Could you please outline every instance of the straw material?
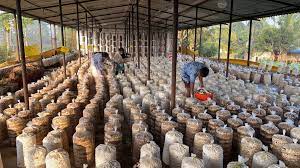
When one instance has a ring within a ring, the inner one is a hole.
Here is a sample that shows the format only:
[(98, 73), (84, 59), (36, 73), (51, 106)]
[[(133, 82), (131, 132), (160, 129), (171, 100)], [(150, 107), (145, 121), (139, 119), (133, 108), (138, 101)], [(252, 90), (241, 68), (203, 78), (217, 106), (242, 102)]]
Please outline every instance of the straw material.
[(178, 106), (172, 110), (172, 115), (173, 117), (177, 117), (177, 114), (182, 112), (183, 109)]
[(242, 138), (241, 142), (240, 151), (240, 155), (244, 157), (244, 158), (248, 158), (249, 160), (249, 164), (250, 166), (252, 162), (252, 158), (254, 154), (260, 151), (261, 151), (263, 143), (262, 145), (262, 143), (259, 139), (252, 137), (245, 137), (243, 138)]
[(271, 122), (267, 124), (265, 124), (260, 126), (260, 135), (262, 136), (261, 138), (263, 143), (269, 145), (272, 143), (272, 136), (275, 134), (279, 133), (279, 129)]
[(253, 155), (252, 166), (252, 167), (259, 168), (264, 168), (269, 166), (273, 164), (275, 164), (279, 161), (278, 160), (275, 155), (274, 155), (271, 153), (265, 151), (262, 151), (258, 152)]
[(73, 150), (75, 163), (75, 167), (79, 167), (78, 168), (82, 167), (83, 164), (87, 164), (90, 166), (94, 164), (94, 154), (95, 144), (94, 135), (91, 133), (87, 131), (85, 132), (76, 132), (73, 136)]
[(240, 106), (239, 105), (231, 104), (227, 106), (226, 109), (229, 110), (231, 114), (238, 114), (239, 110), (240, 110)]
[(135, 136), (134, 139), (134, 143), (132, 144), (133, 146), (133, 161), (134, 163), (138, 162), (140, 157), (140, 153), (142, 146), (150, 142), (151, 141), (153, 141), (153, 137), (150, 132), (144, 131), (140, 131), (142, 132), (138, 132)]
[(116, 160), (112, 160), (107, 162), (106, 162), (100, 165), (96, 166), (96, 168), (121, 168), (121, 167), (120, 163)]
[(6, 120), (7, 129), (8, 133), (9, 141), (10, 139), (10, 144), (11, 146), (15, 146), (16, 140), (15, 138), (22, 133), (23, 128), (25, 128), (26, 124), (24, 120), (18, 117), (13, 116), (13, 117)]
[(287, 167), (295, 168), (299, 168), (300, 166), (300, 144), (292, 143), (288, 144), (283, 145), (281, 150), (282, 154), (282, 158)]
[(29, 158), (29, 154), (30, 148), (34, 146), (36, 143), (36, 138), (35, 134), (27, 133), (23, 133), (18, 136), (17, 136), (16, 140), (17, 158), (17, 166), (20, 167), (26, 167), (31, 164)]
[(166, 133), (172, 130), (177, 128), (178, 127), (178, 123), (170, 120), (172, 118), (170, 118), (166, 121), (162, 122), (161, 127), (161, 145), (164, 145), (165, 139), (165, 137)]
[(265, 121), (268, 122), (272, 122), (276, 125), (280, 123), (281, 121), (281, 117), (278, 115), (268, 115), (265, 117)]
[(161, 143), (161, 126), (164, 121), (167, 121), (170, 116), (167, 113), (163, 112), (162, 113), (158, 113), (156, 114), (155, 123), (155, 127), (154, 136), (156, 143), (157, 141), (160, 146), (161, 146), (160, 141)]
[(192, 156), (193, 157), (185, 157), (182, 161), (182, 163), (181, 168), (204, 168), (204, 164), (203, 160), (197, 158)]
[(266, 115), (266, 111), (265, 110), (261, 108), (257, 108), (257, 109), (252, 110), (253, 115), (254, 114), (261, 119), (265, 119), (264, 118)]
[(216, 144), (206, 144), (204, 145), (203, 146), (203, 155), (204, 167), (222, 168), (223, 168), (223, 151), (222, 147)]
[(281, 132), (283, 131), (281, 130), (286, 130), (286, 134), (289, 135), (291, 130), (296, 127), (292, 121), (291, 122), (289, 121), (284, 121), (286, 122), (281, 122), (277, 125)]
[(101, 144), (97, 146), (95, 150), (95, 155), (96, 167), (99, 167), (100, 165), (113, 160), (116, 160), (116, 149), (115, 147), (110, 145)]
[(70, 160), (69, 158), (69, 154), (65, 151), (63, 149), (59, 148), (59, 149), (54, 150), (47, 154), (46, 159), (46, 168), (71, 168)]
[(291, 130), (290, 132), (291, 138), (294, 138), (298, 140), (299, 142), (300, 140), (300, 127), (296, 127), (292, 129)]
[(46, 148), (42, 146), (38, 145), (37, 146), (31, 147), (29, 151), (28, 159), (30, 164), (27, 165), (28, 168), (44, 168), (46, 167), (45, 160), (47, 152)]
[(178, 127), (178, 131), (179, 131), (183, 134), (185, 134), (186, 130), (186, 124), (189, 118), (191, 118), (190, 114), (182, 112), (183, 113), (178, 113), (177, 116)]
[(267, 112), (268, 112), (270, 115), (272, 111), (274, 111), (276, 115), (283, 116), (283, 109), (281, 107), (277, 106), (272, 106), (268, 108)]
[(0, 114), (0, 143), (5, 139), (7, 138), (7, 130), (6, 121), (9, 117), (1, 113)]
[(60, 138), (62, 141), (63, 147), (64, 151), (65, 149), (68, 153), (69, 149), (69, 140), (67, 134), (64, 130), (60, 129), (55, 129), (57, 130), (53, 130), (50, 132), (48, 133), (51, 134), (56, 137)]
[(214, 136), (215, 136), (215, 132), (218, 127), (220, 127), (224, 126), (224, 122), (222, 120), (218, 119), (210, 119), (208, 125), (208, 129), (209, 133), (210, 133)]
[(56, 116), (58, 117), (54, 117), (52, 120), (52, 128), (55, 129), (60, 129), (64, 130), (67, 134), (68, 135), (68, 139), (72, 139), (71, 138), (73, 134), (71, 133), (73, 133), (71, 129), (71, 125), (69, 117), (65, 116)]
[(144, 122), (140, 121), (142, 122), (137, 122), (132, 125), (132, 134), (133, 140), (135, 136), (138, 132), (143, 131), (146, 129), (148, 129), (148, 125)]
[(160, 159), (156, 157), (144, 156), (143, 158), (142, 156), (139, 162), (139, 168), (162, 168), (162, 163)]
[(203, 113), (205, 109), (205, 107), (204, 106), (199, 104), (196, 104), (192, 106), (192, 108), (191, 115), (194, 116), (198, 116), (199, 113)]
[(203, 113), (199, 113), (197, 117), (202, 121), (203, 125), (203, 127), (207, 127), (210, 119), (214, 118), (209, 114), (205, 112)]
[(170, 153), (169, 152), (169, 146), (174, 143), (183, 143), (183, 134), (173, 129), (173, 130), (170, 131), (166, 133), (164, 145), (163, 150), (163, 154), (162, 158), (163, 162), (167, 165), (169, 165), (170, 162), (169, 157)]
[(208, 107), (208, 111), (210, 115), (211, 114), (214, 118), (216, 116), (216, 112), (222, 109), (221, 108), (221, 107), (217, 105), (212, 105)]
[(248, 166), (243, 163), (235, 161), (231, 161), (233, 162), (229, 162), (227, 165), (227, 168), (250, 168)]
[(194, 137), (196, 133), (201, 131), (202, 127), (202, 123), (201, 120), (193, 118), (194, 119), (188, 119), (186, 125), (186, 130), (184, 138), (185, 142), (185, 144), (186, 144), (191, 148), (192, 148), (194, 141)]
[(147, 157), (153, 157), (160, 158), (160, 149), (158, 145), (153, 141), (150, 141), (150, 142), (146, 144), (141, 147), (140, 158)]
[(228, 127), (220, 127), (216, 129), (216, 138), (219, 145), (223, 148), (224, 154), (224, 159), (225, 163), (229, 163), (232, 158), (232, 148), (233, 136), (233, 132), (232, 128)]
[(13, 108), (7, 108), (3, 111), (3, 115), (4, 113), (5, 115), (10, 117), (17, 114), (18, 110), (19, 109)]
[(214, 138), (211, 134), (203, 132), (199, 132), (197, 133), (196, 133), (194, 138), (193, 153), (194, 153), (198, 156), (196, 157), (202, 158), (203, 146), (206, 144), (210, 144), (214, 142)]
[(247, 121), (245, 120), (251, 116), (251, 114), (247, 112), (246, 112), (242, 112), (238, 114), (238, 118), (239, 118), (244, 121)]
[(273, 153), (278, 157), (276, 158), (282, 159), (281, 155), (281, 151), (282, 147), (284, 144), (288, 144), (293, 142), (291, 138), (287, 136), (278, 134), (275, 134), (274, 136), (273, 134), (271, 148)]
[(63, 148), (63, 139), (61, 137), (57, 136), (56, 136), (50, 132), (49, 132), (45, 138), (43, 140), (43, 146), (47, 149), (47, 153), (48, 153), (54, 150), (59, 148)]
[(170, 156), (169, 154), (170, 167), (175, 168), (181, 168), (182, 161), (184, 158), (189, 156), (189, 147), (183, 144), (179, 143), (174, 143), (169, 146), (169, 152)]

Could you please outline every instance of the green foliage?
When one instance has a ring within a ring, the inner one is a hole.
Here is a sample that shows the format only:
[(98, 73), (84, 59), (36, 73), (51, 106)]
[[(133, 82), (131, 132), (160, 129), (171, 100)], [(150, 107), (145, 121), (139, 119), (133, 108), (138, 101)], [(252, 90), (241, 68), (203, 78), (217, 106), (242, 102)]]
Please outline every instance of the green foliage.
[(191, 42), (190, 38), (190, 34), (187, 33), (187, 31), (182, 32), (183, 34), (183, 38), (181, 42), (183, 47), (188, 47), (190, 44), (190, 40)]
[(0, 16), (0, 25), (1, 29), (4, 29), (4, 31), (9, 32), (10, 32), (14, 23), (13, 20), (13, 15), (9, 13), (1, 13)]
[[(5, 45), (0, 45), (0, 64), (6, 61), (14, 59), (15, 58), (11, 55), (13, 55), (13, 51), (10, 49), (11, 50), (7, 51), (7, 46)], [(6, 56), (7, 54), (8, 52), (8, 56)]]
[[(284, 15), (267, 18), (260, 19), (260, 21), (253, 21), (252, 30), (252, 41), (251, 45), (252, 55), (255, 53), (262, 54), (265, 52), (269, 52), (273, 53), (277, 51), (282, 54), (286, 54), (289, 50), (294, 49), (300, 48), (300, 16), (299, 12), (294, 14)], [(250, 21), (244, 21), (242, 22), (234, 22), (232, 25), (231, 44), (230, 57), (232, 58), (245, 59), (245, 56), (247, 56), (248, 48), (249, 31)], [(197, 32), (198, 41), (197, 48), (201, 56), (209, 57), (213, 57), (217, 55), (218, 51), (219, 25), (203, 28), (202, 33), (202, 41), (201, 48), (199, 43), (200, 27)], [(221, 44), (221, 57), (227, 55), (228, 45), (228, 41), (229, 25), (222, 25)], [(179, 39), (180, 45), (184, 47), (193, 45), (194, 31), (189, 30), (189, 33), (193, 35), (186, 36), (186, 30), (181, 31), (181, 35)]]
[(202, 55), (205, 57), (212, 57), (217, 55), (218, 53), (218, 47), (217, 47), (212, 43), (206, 43), (206, 45), (201, 46), (201, 49), (199, 46), (199, 50), (200, 50)]
[(219, 30), (218, 26), (212, 26), (214, 27), (209, 27), (204, 29), (203, 27), (202, 32), (202, 42), (201, 47), (199, 42), (198, 46), (198, 50), (200, 51), (200, 55), (206, 57), (213, 57), (217, 55), (218, 53), (218, 44)]
[(289, 50), (298, 48), (299, 47), (300, 27), (300, 15), (298, 14), (292, 14), (288, 15), (284, 15), (275, 17), (273, 17), (271, 21), (266, 19), (263, 19), (259, 22), (255, 24), (256, 26), (254, 27), (255, 31), (255, 36), (256, 40), (254, 44), (254, 48), (259, 51), (264, 52), (274, 52), (278, 51), (279, 53), (286, 54)]

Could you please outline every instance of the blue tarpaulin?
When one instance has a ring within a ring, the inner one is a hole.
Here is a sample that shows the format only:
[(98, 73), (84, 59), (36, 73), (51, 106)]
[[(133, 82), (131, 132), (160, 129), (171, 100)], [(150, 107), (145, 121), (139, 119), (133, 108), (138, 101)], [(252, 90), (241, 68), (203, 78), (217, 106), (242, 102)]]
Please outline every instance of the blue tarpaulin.
[(287, 54), (300, 54), (300, 47), (299, 49), (291, 50), (289, 50)]

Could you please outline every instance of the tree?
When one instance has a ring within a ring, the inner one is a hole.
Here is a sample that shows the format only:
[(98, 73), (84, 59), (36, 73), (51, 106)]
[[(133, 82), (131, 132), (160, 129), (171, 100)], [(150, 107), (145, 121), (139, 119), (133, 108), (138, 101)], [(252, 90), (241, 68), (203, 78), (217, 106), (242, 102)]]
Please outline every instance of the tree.
[(12, 28), (14, 24), (13, 23), (13, 15), (9, 13), (1, 13), (0, 16), (0, 25), (3, 30), (4, 30), (5, 38), (5, 44), (4, 44), (6, 47), (6, 57), (9, 57), (10, 56), (11, 48), (10, 49), (11, 43), (11, 37), (10, 33)]
[[(28, 46), (28, 38), (30, 37), (27, 37), (27, 31), (26, 31), (28, 26), (33, 24), (33, 20), (32, 18), (22, 17), (23, 35), (24, 33), (24, 45), (27, 46)], [(38, 30), (38, 26), (35, 30), (37, 32)]]
[(202, 42), (201, 46), (199, 42), (198, 46), (198, 50), (200, 51), (201, 56), (208, 57), (212, 57), (217, 55), (218, 51), (218, 39), (217, 41), (219, 34), (219, 30), (217, 26), (210, 26), (212, 27), (202, 28)]
[(299, 47), (299, 43), (300, 31), (299, 33), (300, 25), (300, 15), (298, 14), (291, 14), (287, 15), (283, 15), (274, 17), (272, 17), (272, 20), (263, 19), (257, 24), (256, 24), (259, 29), (256, 33), (256, 40), (254, 44), (255, 49), (262, 52), (271, 52), (273, 53), (278, 52), (282, 54), (286, 54), (289, 50), (298, 48)]

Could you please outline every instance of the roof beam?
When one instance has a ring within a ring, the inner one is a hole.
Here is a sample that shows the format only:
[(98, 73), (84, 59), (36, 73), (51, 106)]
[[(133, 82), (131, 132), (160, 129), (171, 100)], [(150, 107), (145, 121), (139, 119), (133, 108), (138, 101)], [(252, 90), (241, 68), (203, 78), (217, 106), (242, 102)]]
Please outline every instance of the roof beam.
[[(35, 8), (33, 8), (23, 9), (22, 12), (31, 11), (35, 10), (46, 9), (50, 8), (59, 7), (59, 5), (52, 5), (48, 6), (43, 6)], [(78, 2), (79, 4), (88, 2), (101, 1), (99, 0), (85, 0)], [(71, 3), (66, 3), (61, 5), (61, 6), (74, 5), (77, 3), (75, 2), (69, 2)]]
[[(105, 16), (108, 16), (118, 14), (125, 13), (127, 12), (117, 12), (115, 13), (109, 13), (97, 15), (92, 16), (94, 17), (89, 16), (88, 18), (93, 18)], [(78, 18), (81, 19), (85, 19), (85, 17), (80, 17), (82, 18)]]
[[(34, 6), (40, 7), (40, 6), (34, 3), (29, 1), (30, 0), (23, 0), (26, 2)], [(58, 12), (48, 9), (45, 10), (55, 13), (56, 13)], [(67, 19), (71, 20), (73, 20), (67, 17), (63, 16), (63, 17)], [(59, 15), (58, 15), (59, 17), (61, 16)]]
[[(102, 24), (103, 22), (100, 21), (112, 20), (110, 19), (124, 18), (124, 19), (128, 17), (124, 16), (120, 16), (122, 17), (112, 17), (101, 19), (98, 23), (98, 24)], [(164, 24), (165, 26), (165, 23), (158, 22), (154, 21), (150, 21), (153, 23), (160, 24)], [(144, 18), (140, 18), (139, 20), (144, 21)], [(67, 22), (69, 21), (63, 23), (67, 24), (71, 24)], [(86, 22), (81, 22), (82, 24), (86, 24)]]
[[(224, 14), (229, 15), (230, 15), (230, 12), (227, 12), (224, 10), (225, 11), (221, 11), (213, 9), (208, 8), (201, 6), (186, 4), (188, 3), (179, 2), (180, 5), (190, 6), (191, 7), (196, 7), (194, 8), (198, 7), (200, 9), (211, 11)], [(232, 14), (233, 16), (240, 17), (245, 17), (247, 16), (235, 15), (237, 14)]]
[[(79, 4), (81, 7), (82, 8), (88, 13), (89, 13), (89, 14), (92, 18), (93, 20), (94, 18), (96, 25), (98, 20), (95, 19), (88, 8), (84, 6), (80, 3)], [(78, 0), (74, 0), (76, 2), (80, 2)], [(76, 10), (76, 14), (79, 14), (77, 12)]]
[[(172, 15), (173, 13), (165, 11), (162, 11), (157, 9), (151, 8), (151, 10), (156, 11), (162, 12), (163, 13)], [(177, 16), (182, 17), (189, 18), (190, 19), (194, 19), (195, 21), (196, 18), (188, 16), (187, 16), (180, 14)], [(198, 18), (198, 20), (209, 22), (211, 22), (213, 21), (201, 19)], [(147, 9), (147, 7), (143, 6), (140, 5), (139, 7)], [(169, 17), (165, 18), (165, 19), (169, 19), (167, 18)]]
[[(102, 24), (101, 20), (102, 21), (109, 20), (119, 18), (126, 18), (123, 16), (121, 17), (112, 17), (101, 19), (98, 23), (98, 24)], [(83, 22), (82, 23), (82, 24), (86, 24), (86, 21), (85, 21)], [(88, 22), (90, 22), (89, 20)], [(68, 22), (68, 21), (67, 20), (67, 22)], [(69, 20), (69, 22), (70, 22), (70, 21)], [(65, 23), (66, 23), (66, 22), (65, 21)]]
[(180, 14), (190, 11), (194, 6), (198, 6), (202, 4), (207, 2), (209, 0), (202, 0), (204, 1), (199, 0), (202, 2), (194, 2), (192, 6), (187, 6), (189, 7), (179, 12), (179, 14)]
[(296, 4), (294, 4), (290, 3), (277, 0), (265, 0), (267, 1), (276, 3), (288, 6), (293, 7), (300, 8), (300, 5)]
[[(95, 18), (105, 16), (109, 16), (119, 14), (123, 14), (128, 13), (126, 10), (125, 12), (122, 12), (110, 13), (103, 14), (97, 15), (92, 16)], [(162, 18), (155, 16), (151, 16), (152, 18), (156, 18), (162, 20), (167, 20), (169, 19)], [(139, 14), (144, 16), (148, 16), (148, 15), (143, 13), (139, 13)], [(82, 17), (78, 19), (82, 20), (80, 19), (85, 19), (85, 17)], [(92, 18), (90, 15), (88, 18)], [(136, 13), (135, 11), (134, 13)]]
[[(104, 22), (101, 24), (110, 24), (118, 22), (119, 24), (119, 22), (123, 22), (125, 20), (123, 19), (119, 19), (117, 20), (116, 20)], [(162, 29), (167, 29), (167, 27), (163, 27), (155, 25), (152, 25), (152, 27), (154, 27)], [(144, 26), (140, 26), (142, 25), (138, 26), (141, 28), (145, 28), (145, 29), (148, 27)], [(69, 24), (68, 26), (73, 27), (71, 26), (75, 26), (75, 24)], [(97, 28), (95, 25), (94, 28)], [(103, 25), (101, 26), (105, 26), (107, 25)], [(133, 30), (135, 26), (136, 27), (135, 25), (133, 28)], [(110, 28), (105, 28), (108, 29), (110, 29)], [(102, 28), (102, 29), (106, 29), (104, 28)], [(113, 29), (115, 28), (111, 28), (112, 29)]]
[[(99, 23), (97, 23), (101, 25), (102, 24), (113, 22), (120, 21), (124, 21), (125, 19), (124, 18), (126, 17), (117, 17), (119, 18), (115, 17), (116, 18), (111, 18), (106, 20), (110, 20), (112, 21), (108, 21)], [(68, 23), (70, 24), (67, 24), (71, 26), (76, 25), (76, 23), (71, 23), (73, 24)], [(83, 25), (85, 26), (85, 23), (80, 24)], [(113, 19), (117, 19), (118, 20), (113, 20)]]
[[(107, 7), (96, 9), (89, 10), (90, 12), (103, 10), (116, 8), (128, 6), (127, 4), (125, 5), (120, 5)], [(64, 14), (66, 17), (67, 15), (71, 15), (78, 14), (76, 12), (73, 12)], [(52, 15), (54, 16), (49, 16), (45, 17), (45, 19), (54, 18), (52, 17), (57, 17), (60, 15), (54, 15), (56, 16)], [(85, 11), (80, 11), (82, 12), (78, 12), (81, 13), (85, 13)]]

